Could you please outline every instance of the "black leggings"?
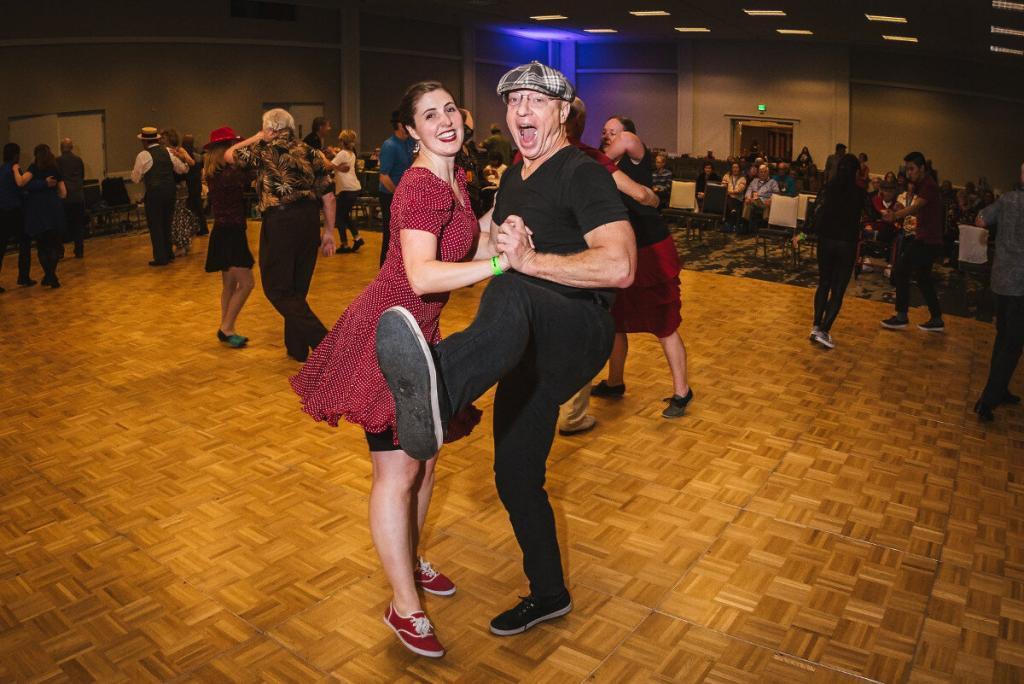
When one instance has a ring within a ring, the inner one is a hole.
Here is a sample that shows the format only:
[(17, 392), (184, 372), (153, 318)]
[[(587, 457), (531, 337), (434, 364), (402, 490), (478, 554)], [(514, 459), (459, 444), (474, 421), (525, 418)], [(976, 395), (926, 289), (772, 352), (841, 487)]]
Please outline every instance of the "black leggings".
[(541, 597), (559, 596), (565, 589), (553, 512), (545, 490), (546, 462), (555, 434), (560, 405), (594, 377), (610, 355), (615, 327), (610, 313), (596, 296), (580, 289), (565, 295), (515, 273), (491, 279), (483, 294), (475, 320), (466, 330), (447, 337), (436, 348), (442, 382), (454, 413), (498, 383), (494, 402), (495, 478), (498, 494), (504, 505), (523, 554), (524, 567), (533, 595)]
[(339, 233), (339, 237), (342, 244), (347, 244), (347, 237), (345, 233), (346, 228), (351, 233), (353, 240), (359, 239), (359, 231), (355, 226), (351, 216), (351, 211), (359, 195), (359, 191), (343, 191), (336, 194), (336, 216), (335, 225)]
[(856, 256), (856, 243), (831, 239), (823, 238), (819, 240), (818, 249), (819, 282), (814, 299), (814, 325), (825, 332), (829, 332), (840, 310), (845, 292), (852, 274)]

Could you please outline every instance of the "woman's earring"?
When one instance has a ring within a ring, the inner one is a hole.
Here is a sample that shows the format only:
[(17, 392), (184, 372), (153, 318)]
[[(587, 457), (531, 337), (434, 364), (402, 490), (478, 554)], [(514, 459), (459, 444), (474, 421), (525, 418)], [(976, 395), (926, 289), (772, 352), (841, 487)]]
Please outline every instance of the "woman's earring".
[(420, 142), (416, 141), (413, 146), (412, 153), (413, 154), (417, 154), (420, 150)]

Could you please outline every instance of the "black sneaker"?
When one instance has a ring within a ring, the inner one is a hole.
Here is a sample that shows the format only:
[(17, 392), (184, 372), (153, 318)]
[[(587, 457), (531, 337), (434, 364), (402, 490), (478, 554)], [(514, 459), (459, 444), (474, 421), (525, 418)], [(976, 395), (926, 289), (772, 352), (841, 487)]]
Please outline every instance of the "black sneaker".
[(351, 247), (350, 248), (347, 244), (343, 244), (337, 248), (335, 252), (337, 254), (347, 254), (353, 251)]
[(437, 371), (430, 347), (413, 315), (405, 307), (396, 306), (384, 311), (378, 323), (376, 333), (376, 350), (379, 366), (395, 400), (397, 433), (404, 451), (417, 460), (429, 460), (436, 455), (443, 441), (443, 432)]
[(992, 422), (994, 419), (994, 415), (991, 407), (979, 400), (974, 407), (974, 411), (978, 416), (980, 422)]
[(929, 332), (944, 332), (944, 324), (942, 318), (933, 318), (926, 322), (918, 325), (918, 329)]
[(909, 321), (906, 317), (894, 316), (881, 321), (881, 326), (888, 329), (899, 330), (904, 329), (909, 325)]
[(999, 403), (1010, 405), (1017, 405), (1021, 403), (1021, 397), (1013, 394), (1008, 391), (1003, 395), (1003, 397)]
[(570, 593), (566, 591), (561, 595), (552, 599), (539, 599), (533, 596), (520, 597), (521, 601), (517, 606), (496, 616), (490, 623), (490, 632), (500, 636), (508, 636), (522, 633), (539, 623), (566, 615), (573, 609)]
[(351, 251), (353, 253), (357, 253), (361, 247), (366, 243), (361, 237), (356, 237), (354, 240)]
[(17, 282), (18, 285), (24, 287), (30, 287), (36, 285), (38, 282), (30, 278), (25, 278), (23, 279), (19, 279)]
[(624, 394), (626, 387), (624, 383), (619, 385), (609, 385), (606, 381), (602, 380), (596, 385), (592, 386), (592, 396), (608, 398), (610, 397), (621, 398)]
[(662, 417), (667, 418), (673, 418), (682, 417), (686, 412), (688, 403), (695, 397), (691, 387), (686, 396), (682, 397), (677, 394), (663, 400), (670, 404), (662, 411)]

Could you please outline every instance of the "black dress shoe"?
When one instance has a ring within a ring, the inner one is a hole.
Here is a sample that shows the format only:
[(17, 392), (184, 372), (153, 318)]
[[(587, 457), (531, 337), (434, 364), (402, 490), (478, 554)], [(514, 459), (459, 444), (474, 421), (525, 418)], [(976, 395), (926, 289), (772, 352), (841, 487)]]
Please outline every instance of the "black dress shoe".
[(980, 422), (992, 422), (994, 419), (994, 415), (991, 407), (979, 400), (974, 407), (974, 411), (978, 416)]
[(153, 260), (148, 263), (149, 266), (154, 267), (166, 266), (170, 263), (167, 261)]
[(1, 285), (0, 288), (0, 293), (2, 293), (6, 291)]
[(360, 237), (358, 237), (354, 240), (351, 251), (355, 253), (365, 244), (364, 240)]
[(30, 287), (36, 285), (37, 283), (36, 281), (30, 278), (20, 279), (17, 282), (18, 285), (24, 287)]
[(1002, 398), (1000, 403), (1008, 405), (1017, 405), (1021, 403), (1021, 397), (1013, 394), (1007, 391)]

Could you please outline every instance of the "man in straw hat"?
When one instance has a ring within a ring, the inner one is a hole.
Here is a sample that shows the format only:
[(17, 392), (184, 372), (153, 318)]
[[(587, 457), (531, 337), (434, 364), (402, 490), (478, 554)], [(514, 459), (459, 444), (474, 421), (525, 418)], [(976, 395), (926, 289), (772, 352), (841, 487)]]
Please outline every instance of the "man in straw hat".
[(636, 268), (636, 244), (625, 209), (609, 172), (568, 141), (565, 127), (575, 92), (563, 73), (535, 61), (508, 71), (496, 88), (507, 104), (506, 123), (523, 158), (504, 173), (490, 221), (496, 250), (507, 255), (513, 270), (505, 275), (496, 261), (474, 322), (465, 331), (450, 336), (432, 349), (401, 307), (387, 310), (379, 322), (376, 341), (379, 364), (396, 401), (398, 437), (405, 452), (424, 460), (438, 452), (447, 420), (497, 382), (494, 406), (495, 472), (497, 491), (507, 511), (521, 550), (531, 593), (516, 606), (492, 619), (491, 632), (502, 636), (520, 633), (540, 622), (567, 614), (573, 606), (564, 581), (553, 513), (545, 491), (546, 461), (555, 433), (560, 406), (598, 372), (610, 354), (615, 327), (609, 311), (616, 289), (630, 285)]
[(174, 208), (176, 188), (174, 174), (183, 174), (187, 172), (186, 164), (161, 145), (159, 132), (156, 127), (148, 126), (142, 128), (137, 137), (141, 142), (143, 150), (137, 155), (131, 176), (134, 183), (145, 182), (145, 206), (147, 225), (151, 239), (153, 254), (153, 260), (149, 262), (149, 266), (165, 266), (174, 258), (171, 243), (171, 226)]

